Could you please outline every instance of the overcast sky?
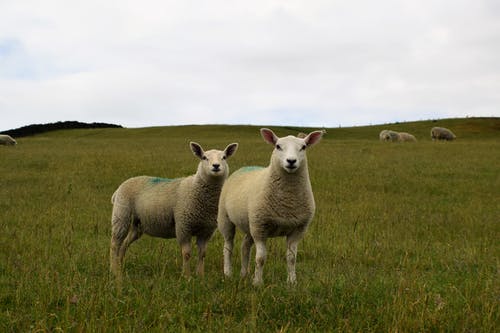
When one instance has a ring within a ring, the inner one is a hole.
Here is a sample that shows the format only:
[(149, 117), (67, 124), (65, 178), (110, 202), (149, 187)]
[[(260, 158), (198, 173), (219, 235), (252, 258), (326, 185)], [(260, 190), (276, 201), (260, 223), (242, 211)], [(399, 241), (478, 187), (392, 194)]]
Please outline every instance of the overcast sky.
[(115, 123), (130, 127), (217, 123), (222, 124), (290, 125), (335, 127), (466, 116), (500, 116), (500, 0), (360, 0), (294, 1), (262, 0), (243, 1), (197, 0), (145, 0), (135, 1), (77, 0), (0, 0), (0, 131), (31, 124), (68, 120)]

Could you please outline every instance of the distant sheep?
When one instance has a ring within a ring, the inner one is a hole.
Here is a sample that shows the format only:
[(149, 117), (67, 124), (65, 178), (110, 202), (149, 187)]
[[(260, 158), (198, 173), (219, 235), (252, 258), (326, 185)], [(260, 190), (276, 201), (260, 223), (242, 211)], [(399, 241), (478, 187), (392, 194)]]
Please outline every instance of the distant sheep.
[(15, 145), (17, 144), (16, 140), (14, 140), (11, 136), (4, 134), (0, 134), (0, 145)]
[(258, 167), (245, 167), (238, 170), (229, 177), (223, 187), (219, 203), (218, 221), (218, 228), (224, 238), (224, 274), (229, 277), (232, 273), (231, 259), (236, 227), (245, 233), (241, 249), (241, 276), (246, 276), (249, 268), (249, 259), (251, 247), (255, 243), (256, 247), (254, 285), (259, 285), (263, 283), (263, 267), (267, 257), (266, 242), (269, 237), (287, 236), (287, 251), (288, 283), (296, 283), (295, 267), (298, 243), (304, 235), (314, 215), (315, 209), (315, 204), (309, 176), (306, 154), (306, 149), (319, 142), (324, 132), (315, 130), (304, 138), (298, 138), (294, 136), (279, 138), (270, 129), (262, 128), (261, 133), (264, 140), (274, 146), (270, 164), (266, 168)]
[(456, 139), (456, 137), (454, 133), (450, 130), (446, 128), (440, 127), (433, 127), (431, 130), (431, 137), (433, 141), (436, 140), (442, 140), (451, 141)]
[(391, 142), (415, 142), (417, 141), (415, 137), (411, 134), (404, 132), (398, 132), (390, 130), (382, 130), (379, 135), (379, 139), (382, 141)]
[(198, 256), (197, 273), (202, 276), (204, 272), (204, 260), (207, 244), (217, 226), (217, 206), (222, 186), (229, 173), (229, 169), (226, 160), (236, 152), (238, 144), (234, 143), (227, 146), (224, 151), (216, 150), (204, 151), (198, 143), (190, 142), (191, 151), (200, 159), (196, 174), (183, 178), (171, 179), (142, 176), (129, 179), (122, 183), (112, 196), (113, 209), (112, 218), (112, 232), (110, 252), (110, 262), (111, 270), (120, 282), (123, 261), (127, 248), (144, 234), (156, 237), (169, 238), (176, 238), (180, 246), (183, 260), (183, 272), (185, 276), (190, 276), (189, 260), (191, 256), (191, 238), (195, 236), (198, 249)]
[(382, 141), (393, 142), (399, 141), (399, 136), (397, 132), (390, 130), (382, 130), (379, 135), (379, 139)]

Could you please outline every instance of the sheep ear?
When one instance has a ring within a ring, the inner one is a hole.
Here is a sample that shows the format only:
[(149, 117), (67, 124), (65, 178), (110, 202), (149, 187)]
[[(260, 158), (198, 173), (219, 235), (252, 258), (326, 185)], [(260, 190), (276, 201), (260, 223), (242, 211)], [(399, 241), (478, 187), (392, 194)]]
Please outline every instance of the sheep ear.
[(274, 146), (278, 140), (279, 139), (274, 133), (272, 130), (266, 128), (262, 128), (260, 131), (262, 136), (265, 141), (273, 145)]
[(194, 142), (190, 142), (190, 145), (191, 149), (195, 156), (199, 157), (198, 158), (202, 159), (204, 155), (204, 152), (202, 148), (198, 143)]
[(304, 140), (307, 146), (311, 146), (319, 142), (322, 137), (324, 132), (322, 131), (316, 131), (312, 132), (304, 138)]
[(231, 156), (237, 151), (238, 147), (238, 143), (231, 143), (233, 144), (229, 144), (225, 149), (225, 154), (227, 158)]

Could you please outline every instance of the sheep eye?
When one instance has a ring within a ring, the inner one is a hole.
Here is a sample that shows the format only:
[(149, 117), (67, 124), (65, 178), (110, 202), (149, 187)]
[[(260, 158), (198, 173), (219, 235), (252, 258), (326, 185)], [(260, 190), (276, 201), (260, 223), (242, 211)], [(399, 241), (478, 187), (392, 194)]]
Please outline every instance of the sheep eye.
[(301, 150), (305, 150), (307, 146), (305, 145), (304, 144), (301, 148)]
[(207, 158), (204, 154), (202, 157), (203, 160), (207, 160)]
[(278, 150), (282, 150), (282, 147), (278, 144), (277, 146), (276, 144), (276, 149)]
[(225, 155), (221, 158), (224, 160), (227, 158)]

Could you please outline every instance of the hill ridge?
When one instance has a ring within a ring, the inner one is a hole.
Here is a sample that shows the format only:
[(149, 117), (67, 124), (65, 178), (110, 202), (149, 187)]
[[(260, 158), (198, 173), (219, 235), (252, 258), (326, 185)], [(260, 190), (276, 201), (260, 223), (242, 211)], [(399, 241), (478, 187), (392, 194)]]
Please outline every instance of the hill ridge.
[(99, 128), (123, 128), (123, 126), (114, 124), (96, 122), (90, 123), (81, 122), (77, 121), (57, 121), (59, 122), (40, 124), (33, 124), (13, 129), (0, 132), (0, 133), (9, 135), (13, 137), (22, 137), (31, 136), (43, 133), (57, 130), (74, 129)]

